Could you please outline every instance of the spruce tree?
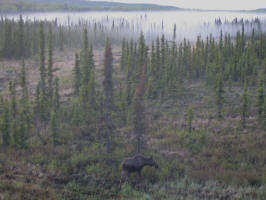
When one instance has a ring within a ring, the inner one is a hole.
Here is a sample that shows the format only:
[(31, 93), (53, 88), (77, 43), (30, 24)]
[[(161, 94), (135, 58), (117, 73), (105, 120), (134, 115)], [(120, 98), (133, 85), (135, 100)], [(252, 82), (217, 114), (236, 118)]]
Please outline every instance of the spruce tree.
[(57, 114), (56, 112), (52, 110), (50, 116), (51, 114), (50, 119), (50, 127), (52, 135), (52, 140), (53, 146), (56, 146), (57, 144), (58, 131), (57, 122)]
[(22, 111), (20, 111), (19, 116), (18, 123), (18, 127), (15, 131), (14, 135), (14, 139), (15, 147), (19, 149), (25, 148), (27, 147), (26, 142), (26, 120), (25, 116), (26, 117), (24, 112)]
[(247, 92), (248, 94), (247, 90), (247, 86), (245, 82), (244, 91), (242, 97), (242, 106), (241, 121), (242, 127), (245, 128), (246, 126), (246, 122), (248, 107), (248, 98), (247, 94), (248, 96)]
[(49, 33), (48, 50), (48, 65), (47, 69), (48, 83), (48, 97), (50, 101), (51, 102), (53, 94), (53, 71), (54, 73), (53, 64), (53, 41), (52, 28), (50, 23), (49, 29)]
[(259, 124), (262, 124), (263, 123), (263, 119), (264, 115), (263, 117), (264, 105), (264, 85), (263, 81), (264, 82), (262, 78), (260, 78), (259, 81), (257, 92), (257, 100), (256, 104), (258, 116), (258, 120)]
[(81, 53), (82, 69), (82, 80), (80, 92), (81, 101), (83, 108), (84, 113), (88, 112), (89, 96), (89, 88), (88, 88), (90, 76), (90, 64), (89, 55), (88, 40), (87, 29), (84, 29), (83, 38), (84, 46)]
[[(133, 130), (136, 137), (136, 152), (139, 153), (142, 151), (145, 146), (145, 120), (144, 113), (145, 115), (144, 106), (144, 97), (143, 99), (145, 92), (146, 74), (144, 73), (142, 73), (138, 85), (137, 85), (134, 97), (133, 110)], [(144, 68), (147, 66), (143, 66), (143, 72), (144, 70), (145, 72)]]
[(123, 90), (122, 86), (119, 86), (122, 88), (120, 88), (122, 95), (121, 93), (120, 104), (120, 113), (121, 123), (122, 125), (126, 125), (127, 123), (127, 116), (128, 112), (127, 114), (128, 109), (127, 111), (128, 105), (126, 91), (127, 90)]
[(94, 109), (95, 108), (96, 100), (95, 83), (95, 68), (93, 49), (92, 45), (91, 45), (89, 50), (88, 61), (90, 73), (89, 81), (88, 85), (89, 99), (89, 103), (91, 107), (92, 108)]
[(136, 76), (137, 80), (139, 79), (142, 72), (142, 67), (145, 63), (146, 59), (146, 48), (144, 36), (142, 32), (141, 31), (140, 37), (138, 43), (138, 51), (137, 56), (138, 54), (137, 72)]
[(62, 51), (64, 50), (65, 42), (64, 29), (62, 25), (60, 25), (59, 28), (59, 50)]
[(161, 72), (162, 68), (161, 61), (161, 55), (160, 44), (160, 40), (158, 36), (156, 42), (155, 55), (156, 59), (155, 64), (156, 62), (155, 67), (156, 73), (155, 78), (156, 82), (155, 86), (156, 94), (159, 94), (161, 91)]
[(46, 83), (47, 79), (46, 81), (47, 76), (46, 71), (47, 71), (45, 65), (45, 44), (44, 25), (42, 21), (40, 24), (40, 38), (39, 43), (40, 51), (39, 49), (40, 63), (40, 80), (39, 85), (40, 89), (39, 102), (39, 109), (40, 116), (43, 121), (47, 121), (49, 116), (49, 112), (47, 108), (48, 108), (48, 103)]
[(28, 92), (26, 80), (26, 76), (25, 65), (24, 58), (22, 58), (22, 64), (21, 73), (20, 84), (22, 91), (22, 99), (23, 101), (27, 101), (28, 99)]
[(9, 85), (9, 92), (11, 101), (10, 104), (10, 115), (12, 120), (15, 120), (17, 117), (17, 105), (16, 90), (16, 83), (14, 82), (10, 82)]
[(120, 66), (121, 70), (124, 70), (126, 66), (127, 62), (127, 57), (126, 46), (126, 42), (124, 38), (122, 41), (122, 44), (121, 55), (120, 62)]
[(154, 44), (154, 42), (152, 42), (151, 52), (150, 67), (149, 73), (150, 77), (148, 81), (148, 89), (147, 87), (148, 93), (148, 97), (152, 99), (156, 98), (157, 97), (158, 87), (158, 83), (157, 76), (158, 72), (157, 71), (156, 54)]
[(176, 24), (174, 24), (173, 38), (173, 41), (177, 40), (176, 39)]
[(223, 47), (223, 33), (221, 29), (220, 33), (220, 37), (219, 46), (221, 50)]
[(265, 129), (266, 126), (266, 99), (264, 96), (264, 104), (263, 117), (263, 125)]
[(113, 81), (112, 77), (113, 69), (113, 61), (112, 50), (111, 45), (108, 38), (107, 38), (105, 46), (104, 67), (104, 78), (103, 82), (104, 94), (104, 100), (103, 104), (104, 110), (103, 109), (104, 129), (104, 135), (106, 139), (106, 143), (107, 151), (108, 153), (112, 152), (113, 148), (113, 141), (112, 141), (114, 126), (112, 118), (113, 104)]
[(95, 83), (95, 74), (94, 70), (95, 72), (94, 68), (92, 68), (90, 74), (90, 79), (88, 88), (89, 92), (89, 103), (91, 108), (94, 109), (96, 108), (96, 98)]
[(34, 107), (35, 115), (36, 113), (38, 117), (40, 114), (40, 83), (38, 83), (36, 87), (35, 96), (35, 109)]
[(245, 47), (245, 41), (246, 43), (245, 38), (245, 27), (244, 23), (242, 23), (241, 36), (241, 47), (242, 53), (244, 51)]
[(74, 101), (73, 103), (72, 114), (73, 112), (72, 119), (72, 123), (76, 126), (78, 127), (80, 124), (82, 120), (81, 112), (81, 108), (80, 103), (79, 101)]
[(21, 58), (25, 56), (25, 50), (24, 45), (25, 47), (24, 34), (24, 22), (21, 14), (20, 17), (18, 24), (19, 22), (18, 33), (18, 44), (17, 42), (18, 46), (17, 47), (18, 51), (17, 58)]
[(133, 83), (134, 79), (133, 76), (134, 70), (133, 72), (134, 65), (134, 61), (133, 61), (134, 59), (133, 52), (130, 51), (128, 58), (127, 66), (126, 81), (126, 87), (125, 96), (127, 104), (128, 105), (130, 105), (132, 101), (132, 98), (134, 94), (133, 89)]
[(32, 48), (31, 52), (32, 50), (33, 55), (38, 54), (39, 52), (38, 43), (39, 45), (38, 40), (38, 31), (36, 27), (37, 27), (37, 23), (36, 21), (33, 25), (31, 32), (32, 30), (32, 37), (30, 41), (32, 41), (31, 44)]
[(222, 76), (219, 72), (219, 74), (217, 74), (216, 83), (216, 99), (217, 111), (217, 115), (218, 119), (221, 119), (222, 117), (222, 111), (224, 99), (223, 96), (224, 91), (223, 88), (223, 81)]
[(16, 147), (16, 148), (19, 147), (20, 143), (18, 125), (19, 119), (18, 112), (18, 108), (16, 92), (16, 83), (10, 82), (9, 85), (10, 103), (10, 122), (11, 126), (10, 127), (12, 138), (12, 145)]
[(27, 84), (26, 74), (25, 67), (24, 58), (22, 58), (22, 66), (21, 73), (20, 84), (22, 91), (22, 96), (20, 102), (20, 112), (23, 113), (23, 118), (25, 121), (24, 120), (26, 130), (28, 130), (30, 128), (31, 124), (31, 112), (29, 98)]
[(82, 84), (84, 85), (88, 85), (90, 76), (89, 72), (90, 74), (89, 57), (89, 53), (88, 40), (87, 29), (84, 29), (83, 37), (83, 41), (84, 45), (81, 53), (82, 67), (82, 73), (83, 77), (82, 78)]
[(74, 76), (74, 85), (73, 83), (74, 90), (74, 94), (75, 96), (79, 96), (80, 92), (81, 82), (81, 73), (79, 63), (80, 63), (79, 60), (79, 56), (76, 52), (75, 57), (75, 64), (73, 72)]
[(39, 52), (40, 64), (40, 91), (42, 95), (45, 95), (46, 93), (46, 76), (45, 59), (45, 43), (44, 26), (42, 21), (40, 24), (40, 32), (39, 30), (40, 37), (39, 42), (39, 46), (40, 54)]
[(192, 131), (192, 123), (194, 115), (192, 108), (189, 108), (187, 114), (187, 124), (189, 133), (193, 132)]
[(60, 102), (59, 87), (59, 79), (60, 78), (56, 77), (54, 83), (53, 95), (52, 102), (53, 109), (56, 113), (60, 108)]
[(166, 67), (167, 67), (166, 64), (166, 55), (167, 51), (165, 37), (166, 36), (162, 35), (161, 40), (161, 47), (160, 51), (161, 55), (160, 62), (161, 60), (160, 65), (159, 77), (160, 85), (160, 95), (162, 96), (159, 96), (163, 99), (165, 95), (166, 87), (167, 86), (166, 79), (167, 78), (166, 75), (167, 72)]
[(8, 59), (12, 58), (13, 54), (13, 45), (12, 34), (11, 25), (7, 19), (5, 21), (4, 32), (4, 36), (2, 52), (3, 57)]
[(0, 128), (2, 136), (2, 142), (3, 146), (9, 146), (11, 141), (10, 128), (10, 121), (9, 110), (9, 106), (7, 101), (3, 101), (3, 108), (2, 117), (0, 122), (1, 127)]
[(104, 65), (104, 79), (103, 83), (104, 91), (104, 98), (105, 96), (104, 103), (105, 105), (109, 110), (112, 109), (113, 103), (113, 81), (112, 77), (113, 69), (113, 61), (112, 50), (111, 45), (108, 38), (107, 38), (105, 46), (105, 50)]

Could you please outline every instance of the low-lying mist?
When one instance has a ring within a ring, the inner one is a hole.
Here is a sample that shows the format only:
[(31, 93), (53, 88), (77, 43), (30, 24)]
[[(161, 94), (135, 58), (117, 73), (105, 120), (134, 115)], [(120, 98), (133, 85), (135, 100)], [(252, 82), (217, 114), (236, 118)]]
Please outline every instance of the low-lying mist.
[[(236, 35), (237, 32), (241, 30), (242, 24), (245, 24), (245, 31), (248, 35), (253, 29), (265, 32), (266, 30), (266, 14), (261, 13), (221, 12), (210, 12), (205, 11), (200, 12), (194, 11), (167, 11), (162, 12), (158, 11), (153, 11), (149, 12), (59, 12), (37, 13), (23, 13), (23, 18), (30, 20), (41, 20), (54, 21), (65, 26), (74, 26), (87, 25), (92, 30), (96, 32), (103, 32), (113, 38), (119, 39), (124, 38), (135, 38), (139, 37), (140, 32), (143, 32), (147, 41), (150, 41), (163, 34), (169, 40), (173, 40), (174, 27), (176, 26), (176, 36), (175, 40), (179, 41), (185, 38), (194, 42), (199, 35), (204, 38), (211, 34), (216, 38), (220, 36), (221, 31), (224, 33), (228, 33), (232, 36)], [(11, 19), (14, 18), (15, 20), (19, 19), (19, 14), (8, 14), (7, 17)]]

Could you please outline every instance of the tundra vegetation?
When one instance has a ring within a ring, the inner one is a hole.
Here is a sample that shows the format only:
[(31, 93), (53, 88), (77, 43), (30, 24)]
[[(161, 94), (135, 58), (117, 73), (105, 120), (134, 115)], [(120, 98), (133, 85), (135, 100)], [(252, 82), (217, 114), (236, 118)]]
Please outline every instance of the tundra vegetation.
[[(151, 41), (146, 41), (143, 33), (136, 39), (112, 37), (102, 24), (95, 24), (82, 20), (76, 25), (70, 24), (63, 26), (55, 21), (36, 21), (24, 20), (22, 15), (18, 21), (2, 17), (0, 21), (0, 90), (0, 199), (239, 199), (265, 199), (266, 195), (266, 100), (265, 95), (266, 73), (266, 34), (255, 27), (250, 35), (245, 32), (245, 26), (249, 23), (261, 24), (258, 20), (254, 22), (241, 22), (242, 28), (233, 36), (223, 31), (217, 39), (211, 35), (205, 38), (198, 36), (195, 41), (184, 40), (174, 41), (178, 33), (174, 28), (173, 39), (166, 39), (163, 34)], [(133, 174), (129, 177), (129, 181), (120, 187), (120, 180), (122, 169), (121, 163), (125, 157), (132, 156), (138, 153), (154, 157), (160, 168), (143, 167), (141, 181)], [(221, 21), (216, 20), (216, 27), (220, 26)]]

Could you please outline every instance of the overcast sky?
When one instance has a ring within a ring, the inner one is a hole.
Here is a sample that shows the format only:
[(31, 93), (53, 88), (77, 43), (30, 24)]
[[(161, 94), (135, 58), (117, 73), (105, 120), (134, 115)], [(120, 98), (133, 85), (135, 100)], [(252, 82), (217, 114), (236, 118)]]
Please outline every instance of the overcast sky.
[(223, 9), (232, 10), (230, 9), (236, 10), (240, 10), (245, 9), (245, 10), (261, 8), (266, 8), (266, 0), (93, 0), (96, 1), (112, 1), (116, 2), (135, 3), (150, 3), (164, 5), (171, 5), (184, 8), (191, 8), (210, 9)]

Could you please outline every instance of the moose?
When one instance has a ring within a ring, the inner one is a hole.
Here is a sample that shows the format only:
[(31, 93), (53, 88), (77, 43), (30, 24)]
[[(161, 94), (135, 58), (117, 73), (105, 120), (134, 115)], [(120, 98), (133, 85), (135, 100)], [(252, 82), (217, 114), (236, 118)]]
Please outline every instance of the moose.
[(137, 172), (140, 178), (141, 175), (141, 172), (144, 166), (149, 166), (157, 168), (155, 169), (159, 168), (157, 164), (153, 159), (151, 155), (149, 158), (147, 158), (141, 155), (136, 155), (132, 157), (125, 158), (122, 163), (122, 169), (121, 182), (125, 172), (127, 173), (127, 177), (128, 179), (128, 175), (131, 173)]

